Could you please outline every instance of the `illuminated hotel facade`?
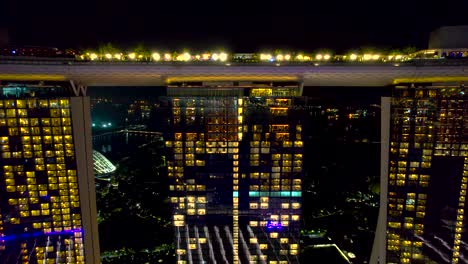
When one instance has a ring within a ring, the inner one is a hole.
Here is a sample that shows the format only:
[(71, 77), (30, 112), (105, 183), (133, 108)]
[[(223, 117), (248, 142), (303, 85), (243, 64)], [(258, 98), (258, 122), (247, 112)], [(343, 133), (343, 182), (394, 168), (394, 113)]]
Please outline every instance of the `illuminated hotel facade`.
[(85, 97), (70, 96), (71, 89), (57, 86), (7, 84), (0, 87), (2, 94), (0, 101), (0, 170), (0, 263), (100, 263), (97, 228), (94, 181), (92, 164), (91, 131), (89, 121), (89, 98)]
[(381, 209), (376, 240), (382, 243), (373, 263), (421, 263), (464, 263), (468, 254), (468, 236), (466, 218), (466, 195), (468, 180), (468, 100), (463, 84), (444, 83), (440, 84), (408, 85), (395, 87), (393, 98), (383, 100), (382, 130), (383, 134), (382, 165), (382, 190)]
[(301, 218), (301, 189), (303, 153), (302, 130), (301, 120), (292, 114), (293, 109), (300, 100), (300, 87), (287, 85), (274, 87), (263, 86), (243, 87), (168, 87), (168, 99), (171, 113), (170, 127), (165, 136), (167, 149), (168, 173), (171, 180), (170, 186), (175, 236), (177, 263), (264, 263), (275, 264), (298, 263), (300, 222)]

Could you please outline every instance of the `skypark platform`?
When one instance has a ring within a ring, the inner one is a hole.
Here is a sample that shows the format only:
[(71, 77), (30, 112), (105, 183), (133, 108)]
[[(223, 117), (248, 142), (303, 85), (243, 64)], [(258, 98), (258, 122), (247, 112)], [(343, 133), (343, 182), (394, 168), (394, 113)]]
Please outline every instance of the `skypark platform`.
[(259, 63), (244, 64), (238, 63), (234, 64), (183, 62), (162, 62), (158, 63), (138, 62), (90, 62), (59, 59), (45, 59), (23, 60), (0, 60), (0, 81), (72, 81), (87, 86), (164, 86), (172, 83), (195, 82), (218, 82), (293, 81), (302, 82), (304, 86), (348, 86), (375, 87), (393, 85), (404, 83), (422, 83), (461, 82), (468, 81), (468, 60), (415, 60), (398, 63), (292, 63), (273, 64)]

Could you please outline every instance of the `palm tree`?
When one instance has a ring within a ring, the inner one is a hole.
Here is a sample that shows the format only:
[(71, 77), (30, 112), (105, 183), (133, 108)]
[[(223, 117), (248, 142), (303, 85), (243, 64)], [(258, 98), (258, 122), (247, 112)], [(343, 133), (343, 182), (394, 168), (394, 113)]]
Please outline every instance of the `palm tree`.
[(409, 47), (406, 47), (402, 50), (404, 54), (407, 54), (408, 55), (416, 52), (417, 51), (416, 47), (412, 46), (407, 46)]
[(108, 53), (113, 55), (119, 52), (119, 48), (118, 50), (114, 45), (109, 42), (107, 43), (102, 44), (104, 43), (99, 44), (98, 51), (99, 55), (101, 56)]
[(143, 43), (138, 43), (134, 50), (134, 51), (137, 57), (137, 58), (141, 58), (139, 57), (142, 56), (142, 59), (145, 60), (149, 59), (151, 55), (151, 53), (148, 48), (145, 47)]

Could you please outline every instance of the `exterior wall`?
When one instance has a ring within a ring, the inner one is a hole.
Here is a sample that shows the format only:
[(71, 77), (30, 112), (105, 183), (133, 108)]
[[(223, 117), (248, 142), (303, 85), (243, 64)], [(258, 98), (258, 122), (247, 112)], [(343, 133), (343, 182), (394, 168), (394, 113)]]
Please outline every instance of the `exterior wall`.
[(306, 86), (331, 87), (337, 86), (352, 87), (381, 87), (400, 83), (415, 82), (413, 83), (430, 82), (467, 81), (468, 75), (464, 62), (443, 60), (425, 62), (421, 65), (417, 63), (412, 63), (364, 65), (358, 63), (330, 65), (321, 64), (320, 66), (308, 65), (283, 65), (279, 67), (271, 65), (232, 65), (228, 67), (224, 65), (217, 66), (199, 65), (172, 65), (123, 63), (80, 63), (76, 62), (70, 65), (62, 62), (36, 62), (30, 64), (4, 61), (0, 64), (0, 79), (4, 80), (25, 81), (63, 81), (74, 80), (79, 83), (89, 86), (115, 87), (120, 86), (164, 86), (168, 83), (181, 82), (209, 82), (236, 81), (241, 82), (264, 81), (301, 81)]
[[(168, 151), (168, 173), (172, 182), (170, 186), (174, 215), (174, 221), (178, 263), (226, 262), (233, 263), (297, 263), (299, 230), (301, 214), (302, 178), (302, 126), (298, 120), (288, 119), (288, 112), (294, 105), (297, 88), (280, 90), (264, 89), (239, 89), (169, 88), (168, 93), (172, 112), (170, 128), (165, 137)], [(212, 98), (207, 93), (216, 93)]]
[(465, 202), (468, 179), (468, 140), (467, 136), (468, 102), (463, 86), (446, 85), (396, 88), (392, 102), (392, 114), (390, 132), (389, 171), (388, 182), (387, 242), (386, 263), (459, 263), (460, 257), (466, 253), (462, 244), (467, 235), (465, 225)]
[(385, 263), (386, 257), (386, 236), (387, 214), (388, 179), (389, 159), (390, 124), (391, 116), (391, 98), (387, 97), (383, 97), (381, 100), (381, 171), (380, 180), (381, 178), (380, 187), (380, 204), (378, 220), (370, 262), (372, 264)]
[(92, 144), (92, 140), (90, 108), (90, 101), (89, 97), (71, 97), (70, 101), (72, 109), (72, 119), (74, 130), (76, 157), (80, 195), (84, 234), (84, 251), (87, 264), (90, 263), (100, 264), (99, 238), (98, 234), (97, 219), (96, 197), (94, 175), (93, 171)]
[(89, 113), (89, 105), (84, 104), (80, 109), (76, 107), (76, 99), (68, 97), (51, 98), (46, 99), (30, 98), (0, 99), (0, 150), (1, 154), (0, 165), (0, 219), (0, 263), (40, 263), (47, 262), (88, 263), (99, 263), (99, 257), (95, 258), (88, 254), (93, 252), (85, 241), (88, 240), (89, 204), (84, 201), (89, 192), (94, 193), (94, 187), (90, 190), (83, 186), (82, 176), (89, 177), (88, 171), (83, 171), (83, 164), (90, 160), (81, 155), (81, 146), (85, 146), (84, 132), (83, 123), (75, 120), (78, 112), (84, 109)]

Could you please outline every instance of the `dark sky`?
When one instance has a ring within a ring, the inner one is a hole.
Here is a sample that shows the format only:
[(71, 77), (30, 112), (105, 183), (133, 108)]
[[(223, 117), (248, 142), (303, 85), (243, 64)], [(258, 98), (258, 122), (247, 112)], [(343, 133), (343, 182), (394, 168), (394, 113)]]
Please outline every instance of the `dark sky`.
[(409, 46), (426, 48), (429, 32), (435, 28), (444, 25), (468, 24), (468, 1), (464, 0), (427, 1), (413, 0), (348, 1), (328, 0), (287, 0), (283, 1), (231, 0), (200, 0), (186, 1), (180, 0), (160, 1), (156, 0), (108, 1), (96, 0), (92, 1), (62, 0), (0, 0), (0, 25), (9, 28), (11, 43), (21, 45), (44, 45), (64, 47), (88, 47), (95, 46), (100, 42), (113, 42), (116, 46), (129, 47), (140, 42), (152, 47), (178, 49), (184, 48), (212, 50), (219, 47), (226, 47), (229, 51), (244, 52), (252, 52), (272, 48), (311, 51), (321, 48), (327, 48), (337, 51), (344, 51), (364, 46), (370, 47), (395, 48)]

